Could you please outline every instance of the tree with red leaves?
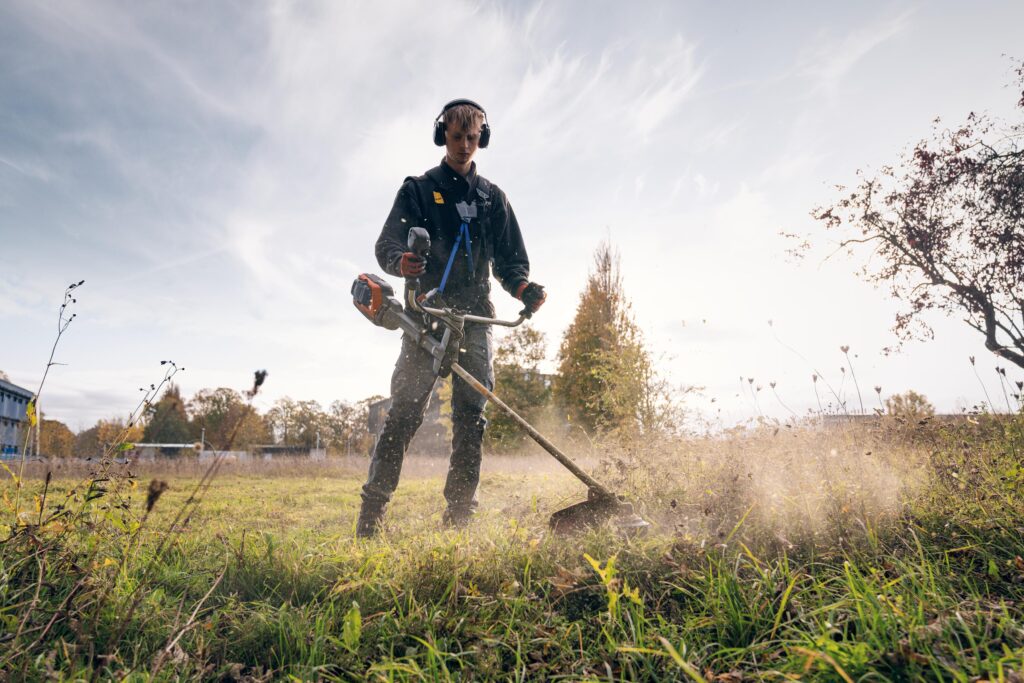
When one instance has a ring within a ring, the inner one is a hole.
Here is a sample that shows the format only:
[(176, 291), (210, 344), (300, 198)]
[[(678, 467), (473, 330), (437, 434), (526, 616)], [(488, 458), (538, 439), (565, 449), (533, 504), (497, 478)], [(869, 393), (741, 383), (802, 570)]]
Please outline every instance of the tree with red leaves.
[(851, 253), (869, 247), (870, 255), (860, 274), (871, 282), (888, 284), (893, 296), (907, 305), (896, 317), (894, 331), (901, 340), (933, 337), (932, 329), (920, 318), (923, 312), (934, 309), (966, 316), (964, 321), (984, 335), (986, 349), (1024, 369), (1024, 64), (1016, 69), (1020, 99), (1015, 110), (1023, 115), (1020, 121), (1002, 121), (985, 114), (971, 113), (961, 126), (947, 130), (936, 118), (931, 138), (919, 142), (894, 166), (885, 166), (875, 176), (858, 171), (858, 186), (851, 191), (839, 186), (842, 197), (831, 206), (816, 208), (811, 214), (828, 228), (845, 232), (839, 245)]

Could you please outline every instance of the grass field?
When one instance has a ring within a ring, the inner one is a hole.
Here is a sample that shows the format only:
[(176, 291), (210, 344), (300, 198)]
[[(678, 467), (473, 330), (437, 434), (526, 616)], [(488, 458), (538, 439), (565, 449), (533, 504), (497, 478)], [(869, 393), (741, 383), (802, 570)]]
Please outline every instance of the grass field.
[[(292, 680), (707, 680), (1021, 680), (1024, 656), (1024, 507), (1021, 470), (1022, 422), (981, 419), (981, 423), (940, 426), (906, 432), (770, 427), (714, 439), (691, 439), (587, 450), (587, 466), (634, 499), (654, 529), (643, 538), (622, 539), (605, 527), (575, 538), (551, 537), (545, 527), (548, 513), (583, 496), (585, 490), (548, 459), (488, 457), (480, 490), (481, 512), (467, 531), (441, 529), (443, 460), (410, 460), (379, 540), (356, 541), (352, 532), (366, 460), (225, 467), (205, 487), (197, 464), (153, 467), (91, 483), (72, 469), (59, 470), (48, 484), (39, 468), (23, 481), (20, 525), (10, 513), (18, 494), (11, 478), (4, 483), (0, 555), (0, 678)], [(147, 488), (152, 480), (169, 484), (147, 516)]]

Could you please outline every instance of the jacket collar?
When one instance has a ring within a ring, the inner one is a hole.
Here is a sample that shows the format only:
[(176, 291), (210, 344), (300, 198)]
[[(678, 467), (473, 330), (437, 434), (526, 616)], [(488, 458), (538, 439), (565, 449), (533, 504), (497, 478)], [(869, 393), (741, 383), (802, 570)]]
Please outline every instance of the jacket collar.
[(477, 186), (478, 176), (475, 161), (471, 163), (470, 169), (465, 179), (455, 171), (442, 159), (440, 165), (427, 171), (426, 175), (445, 190), (455, 192), (464, 196)]

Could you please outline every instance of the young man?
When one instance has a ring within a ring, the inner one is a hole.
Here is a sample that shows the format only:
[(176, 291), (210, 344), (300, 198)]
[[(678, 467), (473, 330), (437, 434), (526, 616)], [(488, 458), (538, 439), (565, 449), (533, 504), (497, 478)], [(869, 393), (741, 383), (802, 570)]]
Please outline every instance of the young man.
[[(490, 130), (483, 108), (470, 100), (455, 100), (446, 104), (434, 123), (434, 143), (447, 149), (441, 164), (418, 177), (405, 179), (374, 248), (378, 262), (390, 276), (419, 277), (423, 292), (437, 288), (448, 305), (482, 316), (494, 317), (494, 309), (489, 297), (491, 268), (504, 289), (523, 302), (528, 310), (537, 311), (547, 297), (542, 286), (529, 281), (529, 262), (518, 223), (503, 191), (477, 174), (474, 154), (489, 144)], [(435, 381), (431, 356), (403, 336), (402, 349), (391, 378), (391, 407), (373, 453), (357, 525), (357, 535), (365, 537), (377, 533), (385, 507), (397, 485), (405, 452), (423, 417), (424, 410)], [(453, 442), (444, 495), (448, 505), (443, 520), (453, 526), (464, 526), (475, 511), (481, 459), (481, 443), (486, 423), (483, 413), (486, 400), (459, 378), (453, 377), (452, 400)], [(490, 390), (493, 386), (491, 327), (467, 322), (457, 362)], [(416, 225), (428, 230), (432, 245), (425, 259), (407, 250), (407, 231)]]

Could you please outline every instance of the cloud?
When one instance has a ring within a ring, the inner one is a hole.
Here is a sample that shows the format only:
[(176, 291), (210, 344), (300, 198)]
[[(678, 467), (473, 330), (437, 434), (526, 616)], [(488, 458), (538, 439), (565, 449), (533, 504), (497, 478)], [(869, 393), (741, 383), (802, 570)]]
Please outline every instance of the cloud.
[[(218, 51), (217, 43), (207, 44), (204, 54), (198, 55), (182, 47), (197, 36), (216, 32), (209, 14), (204, 17), (157, 6), (126, 11), (123, 5), (108, 2), (70, 3), (57, 6), (28, 2), (16, 2), (9, 9), (23, 26), (62, 55), (81, 60), (80, 66), (102, 66), (111, 70), (109, 75), (120, 80), (122, 97), (131, 90), (143, 92), (150, 99), (159, 99), (172, 108), (182, 111), (197, 108), (203, 112), (235, 120), (247, 119), (245, 103), (232, 95), (238, 90), (230, 85), (235, 81), (219, 78), (215, 69), (203, 68), (205, 58)], [(182, 33), (168, 35), (177, 29)]]
[[(535, 275), (552, 293), (538, 324), (554, 343), (570, 319), (596, 243), (609, 236), (622, 246), (631, 291), (642, 292), (635, 309), (645, 320), (679, 320), (712, 310), (732, 341), (702, 337), (701, 383), (712, 384), (731, 354), (741, 354), (754, 316), (813, 297), (826, 309), (845, 280), (810, 273), (812, 288), (775, 263), (779, 225), (800, 222), (842, 144), (864, 147), (879, 136), (836, 140), (832, 95), (854, 74), (871, 76), (881, 46), (924, 37), (907, 29), (915, 16), (954, 22), (929, 6), (881, 18), (857, 11), (766, 10), (779, 29), (746, 28), (718, 6), (694, 9), (667, 2), (640, 14), (629, 5), (595, 9), (585, 2), (415, 3), (266, 2), (199, 5), (186, 12), (175, 6), (102, 2), (49, 5), (18, 0), (0, 6), (0, 91), (16, 93), (0, 102), (5, 135), (0, 137), (0, 228), (5, 261), (0, 272), (0, 323), (26, 327), (51, 318), (51, 302), (66, 280), (87, 278), (89, 297), (83, 299), (81, 365), (97, 368), (95, 376), (68, 375), (103, 392), (170, 348), (193, 371), (181, 379), (189, 391), (248, 375), (256, 361), (272, 369), (270, 392), (330, 401), (386, 390), (398, 337), (364, 323), (348, 302), (348, 285), (358, 272), (376, 270), (372, 247), (402, 178), (434, 166), (442, 153), (429, 142), (432, 119), (447, 99), (470, 96), (488, 107), (494, 143), (477, 157), (482, 172), (507, 191), (524, 230)], [(967, 37), (962, 50), (950, 42), (915, 64), (884, 65), (904, 78), (982, 53)], [(24, 343), (2, 360), (8, 369), (33, 367), (35, 357)], [(853, 122), (878, 103), (868, 97), (843, 112)], [(496, 291), (499, 312), (515, 304)], [(808, 333), (830, 313), (815, 311)], [(848, 323), (837, 313), (828, 318), (837, 327)]]
[(796, 179), (810, 176), (823, 160), (825, 155), (819, 152), (804, 151), (795, 153), (784, 153), (778, 158), (774, 160), (758, 173), (756, 179), (757, 185), (768, 184), (784, 185)]
[[(30, 319), (37, 321), (47, 320), (51, 317), (48, 309), (44, 314), (43, 309), (53, 303), (56, 293), (58, 306), (60, 292), (46, 291), (47, 283), (42, 282), (38, 279), (20, 279), (11, 271), (0, 268), (0, 316), (19, 317)], [(52, 318), (56, 318), (55, 312)]]
[(829, 34), (822, 34), (817, 44), (806, 51), (800, 71), (804, 77), (810, 78), (817, 88), (828, 95), (833, 95), (837, 92), (841, 82), (866, 56), (878, 47), (904, 32), (909, 25), (909, 20), (915, 13), (915, 9), (908, 9), (896, 15), (883, 18), (855, 28), (838, 38)]
[(704, 68), (696, 63), (696, 46), (678, 35), (666, 46), (660, 59), (641, 58), (632, 66), (633, 76), (639, 82), (649, 84), (640, 93), (630, 111), (632, 124), (636, 133), (646, 140), (667, 120), (674, 115), (683, 101), (694, 89), (704, 73)]
[(0, 155), (0, 164), (9, 168), (20, 174), (42, 182), (49, 182), (54, 176), (53, 171), (44, 164), (34, 161), (17, 161)]

